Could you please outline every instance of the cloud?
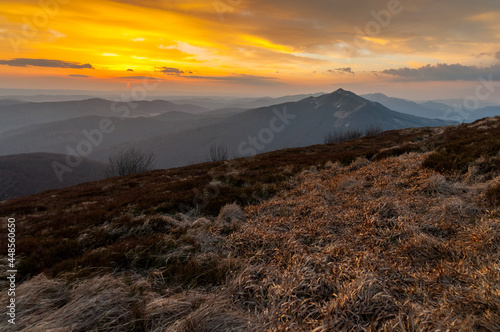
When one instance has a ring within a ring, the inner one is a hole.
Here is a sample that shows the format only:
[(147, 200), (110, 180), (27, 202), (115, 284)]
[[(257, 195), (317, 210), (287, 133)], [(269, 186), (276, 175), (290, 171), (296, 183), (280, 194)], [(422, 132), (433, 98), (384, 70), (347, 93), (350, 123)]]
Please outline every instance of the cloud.
[(141, 41), (145, 41), (145, 39), (143, 38), (134, 38), (136, 39), (132, 39), (132, 41), (137, 42)]
[(272, 81), (278, 79), (275, 77), (257, 76), (253, 75), (241, 74), (236, 74), (221, 76), (214, 76), (192, 75), (194, 73), (191, 71), (187, 71), (176, 68), (166, 67), (157, 67), (155, 72), (161, 72), (167, 75), (175, 76), (179, 76), (184, 78), (201, 80), (218, 81), (230, 82), (240, 84), (259, 85), (280, 84), (282, 83)]
[[(387, 26), (380, 26), (380, 32), (375, 36), (370, 36), (369, 23), (377, 24), (382, 18), (373, 14), (388, 10), (388, 0), (371, 0), (363, 2), (364, 7), (360, 9), (360, 1), (322, 0), (277, 0), (273, 1), (259, 0), (238, 1), (238, 5), (228, 5), (224, 15), (223, 26), (217, 26), (218, 14), (209, 4), (195, 0), (176, 0), (156, 2), (152, 0), (143, 1), (133, 0), (136, 5), (157, 6), (168, 12), (178, 12), (208, 22), (207, 29), (215, 28), (208, 40), (230, 43), (239, 39), (227, 37), (247, 35), (256, 36), (272, 43), (296, 50), (319, 54), (327, 54), (335, 52), (345, 55), (338, 45), (354, 45), (354, 41), (359, 35), (355, 27), (364, 33), (361, 37), (376, 37), (350, 56), (361, 57), (395, 53), (411, 54), (420, 53), (442, 55), (443, 51), (455, 54), (474, 45), (480, 51), (487, 49), (486, 45), (497, 39), (499, 6), (497, 1), (491, 0), (468, 1), (464, 0), (414, 1), (395, 1), (400, 3), (401, 12), (393, 15)], [(228, 21), (231, 25), (231, 29), (226, 29)], [(198, 55), (198, 52), (185, 52)]]
[(162, 72), (167, 75), (177, 75), (184, 74), (184, 71), (176, 68), (166, 67), (158, 67), (156, 68), (160, 70), (155, 70), (158, 72)]
[(127, 69), (127, 71), (134, 72), (134, 70), (132, 69)]
[(343, 68), (336, 68), (333, 70), (328, 70), (328, 72), (335, 73), (339, 73), (346, 74), (355, 75), (355, 72), (353, 72), (351, 67), (347, 67)]
[(380, 73), (397, 77), (404, 80), (427, 81), (456, 81), (460, 80), (469, 81), (474, 81), (481, 77), (489, 77), (491, 74), (493, 80), (500, 80), (500, 65), (495, 65), (488, 67), (466, 66), (458, 64), (437, 64), (436, 66), (428, 65), (418, 68), (407, 68), (409, 67), (394, 69), (389, 69), (381, 71)]
[(235, 75), (219, 76), (199, 76), (195, 75), (191, 76), (182, 76), (191, 79), (196, 79), (216, 81), (231, 82), (231, 83), (253, 85), (281, 85), (282, 83), (275, 81), (278, 78), (274, 77), (258, 76), (242, 74), (233, 74)]
[(85, 69), (93, 69), (92, 65), (88, 63), (82, 64), (75, 62), (70, 62), (59, 60), (42, 59), (20, 58), (16, 58), (9, 60), (0, 60), (0, 65), (6, 65), (16, 67), (41, 67), (62, 68)]
[(139, 80), (144, 79), (149, 79), (160, 80), (162, 79), (148, 76), (128, 76), (126, 77), (120, 77), (123, 79), (135, 79)]
[(500, 60), (500, 52), (493, 53), (483, 52), (481, 53), (473, 55), (477, 58), (486, 57), (492, 57)]
[(90, 77), (92, 76), (84, 75), (75, 74), (71, 74), (67, 76), (73, 77), (77, 77), (84, 78)]

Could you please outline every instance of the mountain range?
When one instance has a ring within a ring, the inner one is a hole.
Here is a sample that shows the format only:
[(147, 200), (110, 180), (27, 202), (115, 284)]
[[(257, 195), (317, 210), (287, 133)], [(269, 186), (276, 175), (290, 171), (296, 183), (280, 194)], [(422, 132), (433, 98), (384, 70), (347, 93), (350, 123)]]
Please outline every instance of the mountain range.
[(364, 98), (381, 104), (393, 110), (406, 114), (433, 119), (440, 119), (468, 123), (470, 123), (482, 118), (500, 115), (500, 105), (489, 105), (489, 103), (482, 103), (478, 100), (479, 105), (487, 105), (475, 109), (471, 109), (464, 105), (464, 100), (444, 100), (443, 102), (429, 101), (419, 103), (411, 101), (405, 99), (389, 97), (380, 93), (363, 95)]
[[(43, 103), (8, 101), (0, 107), (0, 156), (5, 156), (36, 153), (49, 153), (57, 155), (59, 159), (78, 150), (83, 145), (91, 146), (91, 151), (83, 156), (87, 160), (105, 164), (111, 156), (132, 147), (155, 153), (155, 168), (164, 169), (183, 166), (207, 161), (210, 148), (216, 144), (227, 149), (229, 158), (247, 157), (257, 154), (286, 148), (301, 147), (324, 143), (327, 135), (333, 132), (362, 131), (371, 125), (382, 130), (391, 130), (404, 128), (446, 126), (457, 122), (443, 120), (447, 105), (436, 103), (420, 104), (379, 94), (368, 95), (364, 98), (346, 90), (339, 89), (331, 93), (309, 96), (287, 96), (281, 100), (303, 98), (297, 101), (288, 101), (252, 109), (234, 107), (210, 110), (194, 104), (178, 104), (162, 100), (119, 103), (96, 98), (87, 100)], [(112, 129), (108, 132), (96, 134), (102, 121), (107, 121)], [(499, 114), (495, 106), (480, 111), (489, 116)], [(246, 101), (254, 104), (278, 101), (265, 98), (260, 100)], [(17, 167), (19, 173), (30, 172), (20, 161)], [(47, 163), (40, 163), (45, 173), (52, 172)], [(96, 179), (78, 176), (83, 181)], [(42, 188), (34, 184), (32, 188)]]

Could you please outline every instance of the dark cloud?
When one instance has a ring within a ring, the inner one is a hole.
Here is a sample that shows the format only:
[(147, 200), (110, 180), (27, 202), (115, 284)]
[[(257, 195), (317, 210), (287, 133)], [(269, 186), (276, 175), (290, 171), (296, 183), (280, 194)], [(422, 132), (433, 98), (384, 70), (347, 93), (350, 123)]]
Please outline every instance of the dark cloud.
[(258, 76), (242, 74), (237, 74), (222, 76), (214, 76), (192, 75), (194, 73), (191, 71), (187, 71), (181, 70), (177, 68), (165, 67), (158, 67), (156, 71), (161, 72), (167, 75), (181, 76), (185, 78), (203, 80), (219, 81), (230, 82), (240, 84), (258, 85), (269, 84), (281, 84), (272, 80), (278, 79), (275, 77)]
[(258, 76), (242, 74), (233, 74), (235, 75), (225, 76), (182, 76), (191, 79), (197, 79), (217, 81), (230, 82), (239, 84), (256, 85), (278, 85), (283, 83), (275, 81), (278, 78), (274, 77)]
[(381, 73), (398, 77), (398, 78), (407, 80), (426, 81), (455, 81), (459, 80), (472, 81), (476, 80), (481, 76), (486, 78), (491, 75), (493, 80), (500, 81), (500, 65), (496, 65), (489, 67), (465, 66), (458, 64), (438, 64), (436, 65), (427, 65), (416, 69), (410, 68), (387, 69), (381, 72)]
[(475, 54), (473, 55), (478, 58), (485, 57), (491, 57), (492, 55), (491, 53), (481, 52), (483, 53)]
[(67, 76), (74, 77), (78, 77), (83, 78), (92, 77), (87, 75), (72, 74)]
[(139, 79), (137, 80), (144, 79), (151, 79), (160, 80), (160, 78), (158, 78), (147, 76), (128, 76), (126, 77), (120, 77), (123, 79)]
[(489, 53), (483, 52), (481, 53), (473, 55), (478, 58), (485, 57), (493, 57), (497, 59), (500, 59), (500, 52), (493, 53)]
[(184, 71), (176, 68), (166, 67), (158, 67), (156, 71), (158, 72), (162, 72), (167, 75), (177, 75), (184, 74)]
[(351, 67), (347, 67), (343, 68), (336, 68), (333, 70), (328, 70), (328, 72), (335, 73), (341, 73), (346, 74), (355, 75), (355, 72), (353, 72)]
[(127, 71), (134, 72), (134, 70), (132, 69), (127, 69)]
[(71, 62), (59, 60), (42, 59), (22, 58), (14, 58), (16, 59), (4, 60), (0, 60), (0, 65), (5, 65), (17, 67), (41, 67), (62, 68), (85, 69), (93, 69), (92, 65), (88, 63), (82, 64), (75, 62)]

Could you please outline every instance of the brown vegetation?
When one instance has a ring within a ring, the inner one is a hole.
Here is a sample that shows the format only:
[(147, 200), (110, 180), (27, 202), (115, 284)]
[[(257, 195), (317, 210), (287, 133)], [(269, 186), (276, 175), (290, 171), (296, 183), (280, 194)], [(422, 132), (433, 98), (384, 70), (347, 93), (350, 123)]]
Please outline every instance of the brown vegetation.
[[(18, 331), (353, 331), (434, 331), (439, 330), (500, 331), (500, 223), (498, 149), (500, 142), (500, 118), (447, 128), (425, 128), (386, 132), (379, 135), (336, 144), (284, 150), (244, 159), (205, 164), (105, 180), (0, 203), (0, 217), (16, 217), (18, 276), (21, 281), (17, 288)], [(6, 230), (2, 228), (0, 245), (5, 248)], [(2, 319), (0, 329), (8, 332), (10, 327)], [(6, 292), (0, 294), (0, 303), (6, 303)]]

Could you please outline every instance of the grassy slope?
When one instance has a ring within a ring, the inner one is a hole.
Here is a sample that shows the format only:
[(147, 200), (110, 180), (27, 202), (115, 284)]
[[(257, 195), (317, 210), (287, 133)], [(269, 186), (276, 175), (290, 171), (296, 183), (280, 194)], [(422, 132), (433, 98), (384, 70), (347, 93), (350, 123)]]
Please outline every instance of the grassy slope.
[[(500, 198), (499, 169), (500, 117), (458, 127), (393, 131), (375, 137), (337, 144), (285, 150), (228, 162), (197, 165), (86, 184), (0, 203), (0, 216), (17, 218), (18, 271), (23, 281), (18, 287), (18, 330), (41, 331), (57, 327), (77, 331), (166, 331), (277, 330), (416, 330), (455, 329), (495, 331), (499, 329), (500, 296), (499, 292)], [(5, 248), (6, 229), (1, 229), (1, 246)], [(0, 303), (6, 302), (5, 292), (0, 295)], [(2, 330), (8, 330), (1, 320)]]

